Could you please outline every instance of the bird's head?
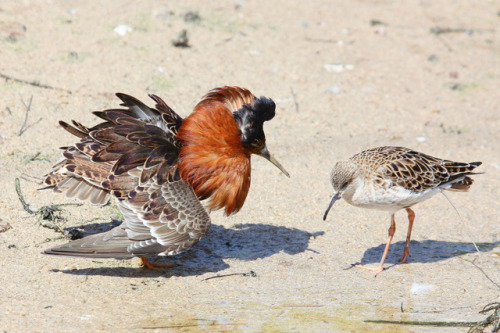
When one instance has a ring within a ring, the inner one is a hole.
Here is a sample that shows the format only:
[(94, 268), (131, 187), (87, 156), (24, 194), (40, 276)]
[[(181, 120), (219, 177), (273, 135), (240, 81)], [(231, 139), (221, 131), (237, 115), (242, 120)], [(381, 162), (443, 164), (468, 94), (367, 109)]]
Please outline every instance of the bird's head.
[(255, 96), (252, 102), (242, 105), (237, 111), (233, 112), (233, 116), (239, 127), (241, 142), (244, 148), (251, 153), (264, 157), (281, 170), (286, 176), (290, 177), (289, 173), (282, 166), (270, 153), (267, 148), (265, 134), (263, 128), (264, 122), (272, 119), (275, 115), (275, 110), (276, 106), (273, 100), (269, 98), (263, 97), (257, 98)]
[(356, 183), (359, 179), (359, 170), (356, 165), (351, 161), (341, 161), (337, 162), (331, 173), (331, 183), (334, 189), (334, 194), (324, 215), (323, 220), (326, 220), (329, 211), (335, 202), (336, 201), (344, 196), (351, 198), (355, 190), (357, 185)]

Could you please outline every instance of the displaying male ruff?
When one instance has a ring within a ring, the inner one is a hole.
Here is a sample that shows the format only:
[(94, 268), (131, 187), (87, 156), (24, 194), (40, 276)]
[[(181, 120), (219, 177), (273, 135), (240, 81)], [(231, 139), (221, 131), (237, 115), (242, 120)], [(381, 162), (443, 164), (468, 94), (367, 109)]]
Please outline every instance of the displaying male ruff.
[(156, 95), (149, 95), (157, 103), (155, 108), (150, 108), (133, 97), (118, 93), (125, 109), (116, 109), (94, 112), (96, 116), (105, 121), (89, 128), (73, 120), (73, 126), (60, 122), (61, 127), (81, 139), (72, 146), (64, 147), (63, 158), (45, 178), (45, 183), (58, 192), (97, 204), (104, 204), (114, 197), (124, 219), (122, 224), (107, 232), (86, 237), (45, 251), (46, 254), (99, 258), (112, 258), (125, 259), (138, 256), (145, 267), (168, 266), (151, 263), (145, 257), (157, 255), (174, 255), (187, 250), (205, 236), (210, 226), (210, 218), (200, 200), (205, 200), (209, 210), (225, 209), (226, 216), (238, 212), (243, 206), (250, 187), (250, 154), (260, 155), (276, 165), (285, 175), (289, 176), (282, 166), (271, 156), (266, 146), (263, 123), (275, 117), (275, 104), (271, 99), (263, 97), (257, 98), (248, 90), (237, 87), (223, 87), (211, 90), (184, 120)]

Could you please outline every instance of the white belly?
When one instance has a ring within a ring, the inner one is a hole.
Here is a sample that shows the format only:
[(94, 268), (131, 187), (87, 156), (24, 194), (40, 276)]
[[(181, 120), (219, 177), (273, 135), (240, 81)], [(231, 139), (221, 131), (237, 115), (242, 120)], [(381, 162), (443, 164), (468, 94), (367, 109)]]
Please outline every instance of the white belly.
[(363, 186), (359, 186), (352, 195), (343, 195), (344, 199), (349, 203), (355, 206), (392, 212), (411, 206), (428, 199), (439, 191), (437, 188), (430, 189), (422, 192), (417, 193), (403, 188), (399, 186), (395, 186), (387, 188), (363, 184)]

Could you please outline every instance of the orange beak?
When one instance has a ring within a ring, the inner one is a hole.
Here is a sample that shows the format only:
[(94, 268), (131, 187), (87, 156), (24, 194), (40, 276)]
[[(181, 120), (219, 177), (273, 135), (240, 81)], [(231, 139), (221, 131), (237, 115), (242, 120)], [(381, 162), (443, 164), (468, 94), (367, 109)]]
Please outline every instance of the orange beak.
[(258, 152), (256, 154), (263, 157), (268, 160), (278, 168), (280, 169), (280, 171), (288, 177), (290, 177), (289, 173), (285, 170), (283, 166), (270, 154), (266, 146), (263, 147), (265, 148), (263, 148)]

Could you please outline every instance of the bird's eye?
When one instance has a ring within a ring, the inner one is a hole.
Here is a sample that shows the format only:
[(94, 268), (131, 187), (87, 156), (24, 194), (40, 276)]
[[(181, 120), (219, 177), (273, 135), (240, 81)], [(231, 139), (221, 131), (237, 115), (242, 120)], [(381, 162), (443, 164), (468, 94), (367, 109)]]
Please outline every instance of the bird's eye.
[(348, 183), (349, 182), (344, 182), (341, 187), (343, 189), (345, 189), (347, 187)]
[(255, 147), (262, 148), (264, 145), (262, 140), (260, 139), (254, 139), (251, 144), (251, 145)]

